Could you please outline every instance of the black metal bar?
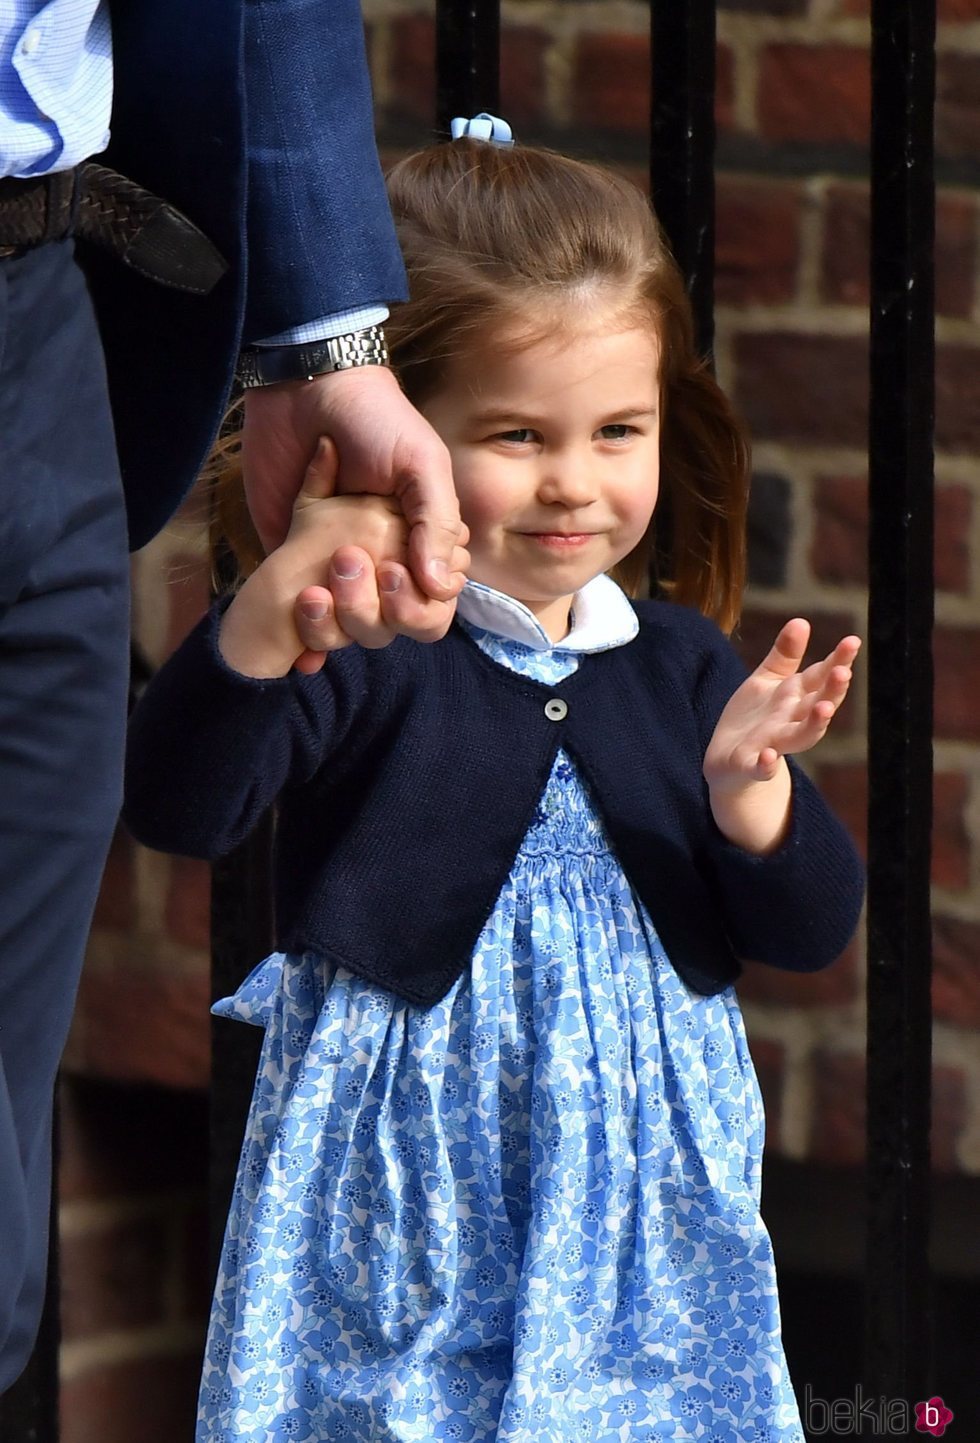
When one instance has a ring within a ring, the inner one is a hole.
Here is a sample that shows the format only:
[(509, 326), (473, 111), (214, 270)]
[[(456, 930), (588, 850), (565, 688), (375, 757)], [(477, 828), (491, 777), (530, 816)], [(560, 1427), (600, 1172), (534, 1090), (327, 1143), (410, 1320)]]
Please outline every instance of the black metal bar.
[(870, 477), (868, 1018), (867, 1200), (868, 1206), (864, 1384), (870, 1395), (911, 1401), (930, 1396), (931, 1313), (928, 1264), (931, 1034), (929, 885), (932, 771), (933, 465), (934, 365), (934, 182), (932, 126), (935, 90), (935, 0), (872, 0), (872, 191)]
[(458, 115), (469, 116), (485, 110), (495, 114), (499, 106), (499, 64), (500, 40), (499, 0), (436, 0), (436, 127), (440, 133), (448, 135), (450, 119)]
[(714, 0), (651, 0), (652, 97), (650, 170), (653, 204), (687, 282), (700, 349), (705, 356), (711, 353), (713, 338), (715, 219), (714, 186), (715, 125), (714, 119), (716, 11)]

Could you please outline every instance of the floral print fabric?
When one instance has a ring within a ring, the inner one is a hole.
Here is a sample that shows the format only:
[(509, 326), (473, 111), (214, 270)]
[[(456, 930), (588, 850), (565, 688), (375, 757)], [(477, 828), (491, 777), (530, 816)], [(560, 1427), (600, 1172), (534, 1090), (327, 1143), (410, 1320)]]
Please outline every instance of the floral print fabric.
[[(264, 1026), (265, 1039), (217, 1284), (200, 1399), (198, 1443), (614, 1443), (804, 1443), (783, 1356), (771, 1246), (758, 1212), (763, 1129), (762, 1106), (734, 992), (706, 998), (690, 992), (670, 965), (649, 919), (637, 903), (570, 761), (560, 753), (531, 827), (465, 974), (440, 1003), (425, 1011), (313, 955), (272, 955), (215, 1012)], [(558, 650), (543, 654), (473, 629), (479, 644), (502, 663), (552, 682), (577, 664)]]

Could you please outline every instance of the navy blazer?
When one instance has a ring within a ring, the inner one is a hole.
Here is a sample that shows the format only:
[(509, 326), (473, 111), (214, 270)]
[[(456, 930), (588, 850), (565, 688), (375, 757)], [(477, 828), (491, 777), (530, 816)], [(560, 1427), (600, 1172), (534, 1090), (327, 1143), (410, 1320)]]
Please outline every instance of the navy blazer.
[(206, 232), (229, 262), (230, 271), (207, 297), (185, 295), (150, 282), (93, 247), (79, 249), (95, 298), (104, 342), (133, 546), (142, 545), (164, 524), (192, 483), (215, 438), (228, 399), (239, 345), (328, 313), (405, 298), (404, 274), (376, 152), (362, 19), (356, 0), (112, 0), (115, 81), (110, 144), (104, 162), (173, 203)]

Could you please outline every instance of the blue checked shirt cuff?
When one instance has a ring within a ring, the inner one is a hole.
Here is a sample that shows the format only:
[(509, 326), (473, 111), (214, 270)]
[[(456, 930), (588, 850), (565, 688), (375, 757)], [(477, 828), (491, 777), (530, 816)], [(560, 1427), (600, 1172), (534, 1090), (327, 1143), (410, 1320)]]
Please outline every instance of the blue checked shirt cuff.
[(388, 318), (389, 312), (386, 306), (371, 306), (335, 313), (251, 343), (258, 346), (278, 346), (313, 342), (382, 324)]

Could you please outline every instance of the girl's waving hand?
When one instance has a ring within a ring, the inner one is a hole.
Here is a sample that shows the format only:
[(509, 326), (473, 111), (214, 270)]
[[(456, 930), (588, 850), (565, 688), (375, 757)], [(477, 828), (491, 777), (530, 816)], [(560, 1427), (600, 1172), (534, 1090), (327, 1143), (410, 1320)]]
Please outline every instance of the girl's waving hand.
[(785, 623), (766, 658), (735, 692), (721, 714), (705, 754), (703, 770), (716, 823), (729, 840), (751, 851), (762, 853), (773, 850), (784, 837), (789, 824), (791, 783), (784, 756), (809, 750), (824, 736), (850, 685), (853, 664), (861, 644), (858, 636), (846, 636), (825, 658), (800, 670), (810, 635), (810, 624), (800, 617)]

